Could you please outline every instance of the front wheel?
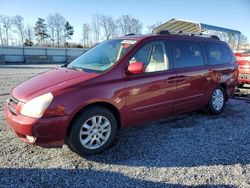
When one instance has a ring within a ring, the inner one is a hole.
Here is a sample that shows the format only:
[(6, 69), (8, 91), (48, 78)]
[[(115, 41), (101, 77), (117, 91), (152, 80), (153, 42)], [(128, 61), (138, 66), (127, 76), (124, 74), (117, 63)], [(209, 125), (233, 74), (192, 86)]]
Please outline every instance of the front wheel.
[(117, 121), (114, 115), (108, 110), (104, 108), (100, 107), (91, 107), (82, 112), (73, 124), (69, 134), (68, 141), (69, 146), (76, 152), (83, 156), (93, 154), (99, 153), (107, 149), (111, 145), (115, 138), (117, 133)]
[(213, 92), (208, 104), (207, 107), (208, 110), (211, 114), (216, 115), (220, 114), (224, 109), (226, 99), (225, 97), (225, 93), (223, 88), (221, 87), (217, 87)]

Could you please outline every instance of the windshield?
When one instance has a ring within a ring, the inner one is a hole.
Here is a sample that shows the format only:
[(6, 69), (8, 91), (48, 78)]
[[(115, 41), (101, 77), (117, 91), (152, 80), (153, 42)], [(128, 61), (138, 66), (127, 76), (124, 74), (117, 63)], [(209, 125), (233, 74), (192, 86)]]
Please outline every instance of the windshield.
[(108, 69), (120, 59), (128, 50), (132, 48), (137, 41), (135, 40), (108, 40), (103, 42), (92, 48), (77, 58), (67, 65), (68, 68), (79, 69), (83, 70), (87, 72), (102, 72), (107, 70)]

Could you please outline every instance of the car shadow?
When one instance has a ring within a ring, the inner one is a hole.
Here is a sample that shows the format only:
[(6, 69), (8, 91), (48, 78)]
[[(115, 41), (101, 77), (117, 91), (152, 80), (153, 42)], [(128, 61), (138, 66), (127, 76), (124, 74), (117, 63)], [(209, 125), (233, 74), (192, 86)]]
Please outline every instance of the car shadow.
[(88, 160), (103, 163), (133, 166), (162, 167), (185, 167), (204, 166), (217, 165), (246, 164), (250, 164), (250, 136), (250, 125), (242, 119), (242, 124), (236, 119), (240, 117), (240, 111), (235, 110), (229, 106), (225, 110), (220, 116), (212, 116), (199, 112), (188, 114), (180, 118), (169, 120), (161, 120), (157, 122), (146, 124), (134, 128), (130, 128), (120, 131), (119, 139), (113, 147), (106, 151), (100, 154), (86, 157)]
[(92, 169), (63, 169), (59, 168), (49, 169), (43, 169), (17, 168), (0, 168), (0, 186), (3, 187), (70, 187), (109, 187), (168, 187), (189, 188), (194, 187), (192, 188), (206, 187), (211, 188), (228, 187), (232, 188), (236, 186), (230, 185), (208, 185), (210, 184), (194, 186), (192, 185), (175, 184), (160, 182), (156, 182), (133, 178), (119, 172), (103, 171), (99, 171)]

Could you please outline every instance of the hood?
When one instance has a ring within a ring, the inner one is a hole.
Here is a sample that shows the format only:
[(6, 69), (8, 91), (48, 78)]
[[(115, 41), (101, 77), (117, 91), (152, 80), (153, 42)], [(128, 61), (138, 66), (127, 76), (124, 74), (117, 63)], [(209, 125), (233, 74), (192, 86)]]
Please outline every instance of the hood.
[(52, 92), (52, 94), (54, 90), (59, 89), (88, 80), (97, 76), (99, 75), (95, 73), (87, 73), (83, 71), (76, 70), (64, 68), (57, 68), (59, 69), (54, 69), (37, 75), (23, 82), (15, 87), (12, 91), (12, 96), (18, 99), (18, 100), (25, 101), (28, 99), (35, 97), (48, 92)]

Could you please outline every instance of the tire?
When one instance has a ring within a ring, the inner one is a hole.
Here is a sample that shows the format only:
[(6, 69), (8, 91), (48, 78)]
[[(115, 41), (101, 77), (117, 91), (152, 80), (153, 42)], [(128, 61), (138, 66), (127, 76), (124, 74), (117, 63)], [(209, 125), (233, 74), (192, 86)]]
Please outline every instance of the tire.
[(102, 107), (90, 107), (82, 112), (78, 118), (74, 121), (70, 130), (67, 140), (69, 147), (82, 156), (95, 154), (100, 153), (110, 147), (115, 138), (117, 134), (118, 126), (117, 121), (113, 113), (106, 109)]
[(224, 89), (223, 88), (219, 86), (220, 87), (216, 87), (213, 91), (209, 101), (207, 105), (207, 110), (210, 114), (214, 115), (218, 115), (222, 113), (224, 109), (226, 100), (225, 93)]

